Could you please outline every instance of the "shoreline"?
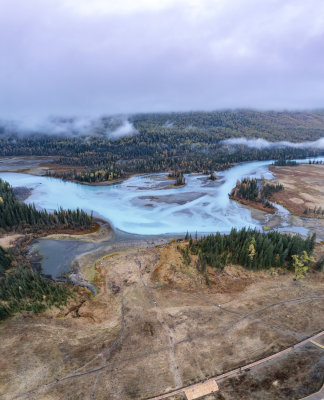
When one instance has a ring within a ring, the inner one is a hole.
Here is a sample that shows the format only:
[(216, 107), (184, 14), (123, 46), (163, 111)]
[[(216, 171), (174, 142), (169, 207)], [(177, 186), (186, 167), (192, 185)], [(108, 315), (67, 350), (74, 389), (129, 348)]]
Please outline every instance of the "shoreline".
[[(92, 280), (87, 278), (87, 269), (91, 269), (98, 260), (103, 257), (118, 252), (133, 248), (148, 248), (169, 243), (172, 240), (176, 240), (185, 236), (183, 235), (173, 234), (157, 235), (140, 235), (114, 230), (109, 222), (100, 218), (99, 230), (94, 232), (76, 235), (72, 234), (62, 234), (56, 233), (43, 236), (32, 237), (24, 244), (24, 250), (28, 253), (27, 257), (37, 270), (42, 275), (54, 281), (59, 281), (66, 280), (65, 276), (69, 278), (75, 285), (82, 287), (86, 287), (95, 295), (97, 290), (95, 283)], [(90, 244), (92, 243), (94, 247), (81, 252), (75, 256), (71, 262), (66, 266), (66, 270), (59, 275), (50, 275), (43, 270), (42, 262), (47, 254), (40, 254), (38, 250), (32, 248), (36, 245), (38, 240), (63, 242), (68, 249), (69, 243), (82, 242)]]
[[(158, 172), (154, 171), (141, 173), (137, 172), (127, 174), (125, 178), (120, 178), (109, 181), (95, 182), (84, 182), (73, 179), (65, 179), (61, 176), (52, 176), (46, 174), (51, 170), (51, 166), (55, 172), (55, 166), (59, 166), (55, 162), (58, 156), (11, 156), (1, 157), (0, 155), (0, 173), (20, 173), (35, 176), (42, 176), (61, 180), (64, 182), (70, 182), (90, 186), (108, 186), (120, 184), (133, 177), (138, 176), (143, 176), (155, 174), (165, 174), (167, 179), (174, 180), (177, 178), (171, 178), (167, 176), (169, 172), (164, 170)], [(1, 169), (1, 163), (8, 161), (14, 161), (17, 160), (17, 164), (23, 163), (25, 161), (27, 165), (18, 165), (4, 169)], [(177, 186), (173, 184), (170, 184), (170, 188), (180, 188), (185, 186), (186, 184)], [(224, 171), (238, 164), (234, 163), (221, 170)], [(62, 168), (67, 168), (72, 169), (75, 167), (61, 164)], [(203, 172), (189, 172), (185, 174), (195, 173), (208, 175)], [(31, 161), (31, 165), (27, 164)]]
[(262, 211), (268, 214), (274, 214), (276, 213), (276, 209), (274, 208), (270, 208), (263, 206), (264, 205), (260, 202), (254, 202), (250, 200), (242, 199), (231, 195), (228, 197), (232, 200), (237, 202), (250, 208), (256, 209), (260, 211)]

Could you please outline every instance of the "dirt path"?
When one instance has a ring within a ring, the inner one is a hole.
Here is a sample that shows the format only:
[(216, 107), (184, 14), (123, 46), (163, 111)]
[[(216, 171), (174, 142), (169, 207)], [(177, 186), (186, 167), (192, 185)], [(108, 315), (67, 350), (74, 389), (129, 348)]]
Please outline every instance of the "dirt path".
[(264, 325), (266, 325), (285, 334), (296, 337), (296, 339), (301, 339), (301, 335), (297, 333), (266, 322), (261, 319), (257, 318), (253, 318), (253, 316), (269, 309), (275, 307), (286, 304), (306, 301), (310, 301), (320, 299), (324, 299), (324, 296), (308, 296), (291, 299), (274, 303), (256, 311), (254, 311), (248, 314), (244, 314), (240, 312), (235, 311), (225, 307), (220, 304), (215, 303), (207, 299), (203, 296), (190, 293), (174, 287), (163, 284), (165, 285), (153, 286), (149, 287), (152, 289), (159, 289), (166, 288), (195, 298), (216, 307), (225, 312), (236, 315), (240, 317), (238, 320), (233, 323), (233, 326), (246, 319), (254, 322), (258, 322)]
[[(169, 286), (168, 280), (155, 280), (153, 273), (161, 259), (160, 248), (146, 248), (145, 250), (131, 249), (114, 254), (106, 255), (96, 261), (96, 278), (100, 289), (97, 295), (81, 307), (80, 317), (60, 320), (49, 315), (51, 319), (8, 322), (8, 327), (14, 332), (21, 326), (21, 337), (24, 344), (26, 325), (31, 333), (27, 338), (29, 358), (38, 353), (44, 356), (44, 362), (23, 359), (19, 361), (20, 365), (36, 365), (41, 374), (47, 362), (48, 349), (54, 352), (50, 362), (57, 360), (50, 372), (39, 379), (29, 380), (27, 385), (22, 385), (19, 380), (26, 372), (13, 365), (11, 377), (5, 371), (9, 363), (5, 361), (16, 348), (12, 343), (10, 333), (2, 332), (2, 337), (8, 337), (2, 371), (3, 382), (7, 382), (0, 399), (45, 399), (83, 398), (89, 400), (109, 398), (113, 400), (130, 398), (143, 399), (160, 393), (163, 399), (169, 397), (171, 393), (181, 393), (186, 387), (191, 398), (210, 389), (215, 392), (218, 380), (228, 375), (218, 375), (225, 371), (239, 374), (244, 364), (269, 355), (284, 349), (289, 352), (293, 343), (303, 344), (303, 340), (321, 329), (321, 320), (309, 321), (312, 315), (309, 311), (317, 305), (323, 311), (323, 296), (318, 276), (304, 282), (308, 290), (303, 291), (286, 276), (263, 281), (258, 275), (246, 291), (217, 293), (219, 289), (194, 287), (194, 283), (180, 288)], [(294, 324), (294, 316), (305, 320), (304, 325)], [(39, 352), (39, 341), (34, 339), (35, 335), (43, 340), (44, 348)], [(18, 382), (16, 388), (8, 381), (12, 378)], [(48, 332), (53, 332), (53, 338), (48, 338)], [(248, 279), (244, 273), (240, 279)], [(222, 286), (224, 281), (218, 277)]]
[(141, 261), (137, 257), (134, 262), (137, 264), (141, 281), (152, 302), (153, 302), (156, 308), (156, 312), (157, 318), (160, 323), (162, 327), (166, 333), (169, 344), (169, 356), (170, 364), (174, 378), (174, 383), (176, 387), (182, 386), (183, 385), (181, 377), (178, 370), (178, 366), (175, 359), (175, 339), (172, 331), (169, 326), (165, 321), (163, 316), (163, 312), (156, 301), (150, 288), (145, 282), (143, 278)]
[[(294, 349), (302, 346), (309, 342), (313, 342), (315, 339), (324, 335), (324, 331), (321, 332), (290, 347), (286, 349), (257, 361), (246, 365), (240, 368), (237, 368), (226, 373), (210, 378), (198, 383), (187, 386), (165, 394), (147, 399), (148, 400), (158, 400), (165, 399), (172, 396), (188, 391), (191, 389), (195, 389), (198, 391), (199, 386), (203, 386), (208, 382), (218, 381), (241, 372), (247, 370), (271, 360), (275, 359), (283, 355), (293, 351)], [(315, 400), (322, 400), (323, 389), (319, 392), (304, 399)]]
[[(174, 356), (174, 346), (180, 343), (180, 342), (173, 342), (169, 338), (169, 346), (165, 346), (155, 351), (149, 351), (144, 354), (140, 354), (134, 357), (131, 357), (114, 362), (107, 362), (111, 353), (121, 340), (123, 334), (125, 321), (122, 316), (122, 327), (116, 339), (108, 351), (100, 352), (95, 358), (103, 357), (103, 362), (101, 366), (96, 368), (91, 369), (81, 372), (85, 367), (92, 363), (93, 359), (86, 364), (74, 371), (74, 373), (48, 383), (28, 392), (18, 395), (13, 399), (26, 399), (33, 395), (54, 387), (59, 383), (91, 374), (95, 374), (95, 380), (90, 399), (94, 399), (97, 382), (102, 372), (110, 366), (117, 366), (117, 364), (121, 364), (148, 357), (163, 351), (168, 351), (173, 372), (175, 383), (179, 388), (171, 392), (154, 397), (149, 398), (146, 400), (155, 400), (164, 399), (177, 394), (181, 393), (186, 389), (195, 388), (196, 386), (209, 381), (220, 380), (236, 374), (248, 369), (264, 363), (268, 361), (279, 357), (284, 354), (292, 352), (294, 348), (302, 346), (323, 335), (324, 331), (301, 341), (294, 345), (286, 349), (267, 357), (239, 368), (234, 369), (223, 374), (212, 377), (191, 385), (186, 386), (182, 386), (181, 376), (177, 377), (178, 374), (176, 362)], [(291, 299), (274, 303), (248, 314), (244, 315), (239, 320), (245, 319), (252, 315), (256, 314), (275, 306), (285, 304), (297, 302), (304, 300), (311, 300), (324, 299), (324, 296), (307, 296), (299, 298)], [(191, 342), (211, 335), (201, 335), (198, 337), (192, 337), (187, 339), (183, 339), (181, 343)], [(240, 321), (236, 321), (228, 326), (223, 331), (224, 335)], [(158, 309), (158, 305), (152, 294), (148, 292), (153, 303)], [(149, 290), (149, 286), (145, 284), (141, 274), (143, 286)], [(233, 313), (232, 309), (226, 311)], [(168, 329), (166, 334), (171, 334)], [(161, 323), (164, 317), (161, 317)], [(163, 323), (160, 324), (165, 328)], [(172, 357), (174, 361), (172, 363)], [(123, 314), (123, 305), (122, 312)]]
[[(125, 317), (124, 297), (123, 299), (122, 297), (121, 304), (121, 317), (122, 321), (121, 328), (117, 337), (109, 348), (99, 354), (103, 359), (102, 367), (104, 367), (106, 363), (112, 352), (116, 349), (120, 342), (123, 336), (126, 324)], [(102, 369), (100, 370), (99, 370), (96, 376), (93, 387), (90, 397), (91, 400), (94, 400), (97, 386), (97, 384), (102, 373), (103, 369)], [(107, 286), (107, 281), (106, 283), (106, 288)], [(89, 363), (93, 361), (92, 359)]]

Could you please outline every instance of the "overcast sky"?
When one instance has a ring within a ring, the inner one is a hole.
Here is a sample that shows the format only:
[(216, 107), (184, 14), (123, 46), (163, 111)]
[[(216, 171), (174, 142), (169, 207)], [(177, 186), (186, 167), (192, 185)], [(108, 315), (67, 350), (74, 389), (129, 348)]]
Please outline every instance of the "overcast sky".
[(224, 108), (251, 107), (261, 109), (273, 109), (324, 108), (324, 0), (318, 0), (0, 0), (0, 118), (9, 118), (24, 115), (86, 115), (127, 113), (145, 111), (210, 110)]

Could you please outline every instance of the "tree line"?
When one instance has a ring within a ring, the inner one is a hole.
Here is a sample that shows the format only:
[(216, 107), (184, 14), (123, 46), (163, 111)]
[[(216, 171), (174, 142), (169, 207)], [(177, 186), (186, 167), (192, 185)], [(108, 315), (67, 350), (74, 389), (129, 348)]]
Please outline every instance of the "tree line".
[(324, 214), (324, 209), (320, 206), (316, 207), (316, 205), (314, 208), (306, 207), (304, 210), (303, 214), (306, 215), (313, 215), (314, 217), (318, 217), (322, 216), (323, 218)]
[(300, 256), (305, 251), (310, 257), (314, 249), (316, 236), (315, 234), (304, 239), (297, 235), (290, 235), (277, 232), (270, 232), (264, 233), (254, 229), (248, 229), (244, 228), (240, 230), (233, 228), (228, 235), (223, 235), (219, 233), (209, 235), (200, 239), (193, 240), (191, 236), (187, 234), (186, 239), (190, 239), (188, 245), (181, 251), (187, 263), (191, 260), (190, 254), (198, 255), (198, 259), (196, 267), (200, 272), (205, 272), (207, 266), (214, 268), (223, 268), (228, 264), (239, 264), (248, 269), (255, 270), (268, 269), (272, 267), (277, 267), (292, 268), (295, 255)]
[(80, 172), (77, 172), (76, 169), (71, 170), (62, 172), (51, 171), (51, 170), (46, 171), (46, 176), (60, 178), (64, 180), (75, 181), (86, 183), (92, 183), (107, 182), (127, 177), (126, 173), (116, 164), (114, 164), (107, 166), (103, 166), (97, 169), (84, 170)]
[(274, 162), (273, 165), (278, 166), (296, 166), (298, 165), (296, 161), (294, 160), (289, 160), (282, 158), (284, 159), (279, 159)]
[(19, 202), (16, 198), (10, 185), (0, 178), (0, 229), (7, 231), (15, 230), (18, 231), (29, 231), (36, 232), (42, 229), (87, 229), (91, 227), (92, 223), (92, 216), (88, 216), (85, 212), (79, 209), (75, 210), (66, 210), (60, 209), (49, 214), (46, 210), (37, 210), (35, 205), (29, 205)]

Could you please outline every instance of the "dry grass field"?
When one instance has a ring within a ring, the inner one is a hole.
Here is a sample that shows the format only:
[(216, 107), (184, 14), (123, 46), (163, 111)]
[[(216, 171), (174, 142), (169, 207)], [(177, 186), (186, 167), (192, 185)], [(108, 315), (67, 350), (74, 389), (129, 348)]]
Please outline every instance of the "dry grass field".
[[(54, 309), (38, 316), (21, 315), (0, 324), (0, 398), (4, 400), (19, 399), (47, 400), (70, 399), (103, 399), (120, 400), (149, 398), (230, 370), (279, 351), (323, 329), (324, 305), (324, 273), (310, 272), (303, 281), (294, 281), (291, 273), (250, 272), (235, 266), (226, 267), (223, 272), (210, 270), (209, 286), (192, 265), (184, 265), (176, 242), (154, 248), (130, 249), (104, 257), (96, 261), (94, 277), (100, 293), (76, 305), (76, 300), (63, 310)], [(271, 396), (254, 398), (285, 398), (272, 396), (286, 386), (290, 387), (295, 381), (310, 375), (313, 367), (323, 360), (323, 354), (317, 349), (307, 353), (303, 367), (293, 360), (282, 360), (286, 375), (278, 377), (274, 371), (269, 379), (285, 383), (265, 385)], [(216, 399), (252, 398), (247, 394), (235, 398), (235, 390), (243, 385), (248, 390), (259, 390), (253, 379), (265, 379), (270, 373), (260, 367), (260, 376), (247, 372), (241, 377), (222, 382)], [(321, 383), (315, 379), (307, 379), (309, 393), (317, 390)], [(182, 399), (183, 394), (173, 398)]]
[(308, 164), (304, 164), (292, 167), (272, 166), (270, 168), (278, 182), (284, 185), (284, 190), (273, 195), (272, 199), (273, 201), (282, 205), (286, 208), (294, 215), (301, 216), (305, 216), (304, 213), (305, 208), (310, 208), (312, 209), (320, 207), (324, 208), (324, 165)]

